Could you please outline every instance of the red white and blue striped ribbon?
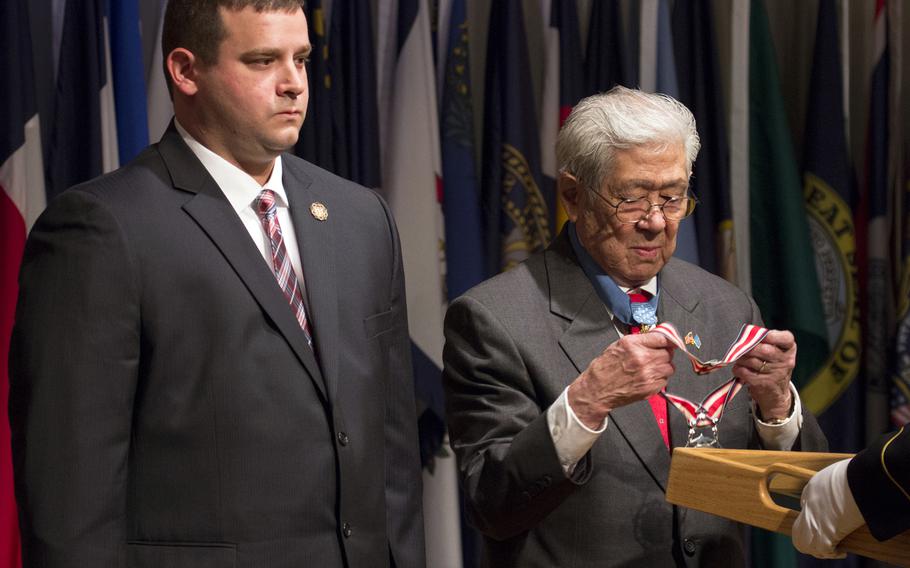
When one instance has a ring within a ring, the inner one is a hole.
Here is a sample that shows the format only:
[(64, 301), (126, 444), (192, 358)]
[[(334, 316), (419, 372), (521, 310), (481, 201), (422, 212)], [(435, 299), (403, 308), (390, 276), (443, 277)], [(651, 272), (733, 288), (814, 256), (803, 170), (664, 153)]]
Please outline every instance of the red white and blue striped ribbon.
[[(686, 398), (662, 391), (660, 394), (676, 407), (686, 418), (690, 426), (702, 427), (717, 423), (720, 419), (726, 405), (742, 389), (742, 383), (734, 378), (718, 387), (706, 396), (700, 404), (696, 404)], [(699, 409), (703, 409), (705, 413), (704, 417), (699, 415)]]
[[(748, 353), (762, 341), (768, 333), (768, 329), (750, 324), (743, 325), (739, 334), (727, 350), (722, 359), (714, 359), (703, 362), (687, 350), (685, 342), (673, 324), (666, 322), (655, 326), (651, 331), (660, 333), (675, 343), (690, 360), (694, 370), (698, 375), (705, 374), (730, 365)], [(742, 389), (742, 384), (735, 377), (711, 391), (699, 405), (685, 398), (662, 391), (661, 394), (685, 416), (690, 427), (703, 427), (715, 424), (720, 420), (726, 405)]]
[(748, 353), (762, 341), (768, 333), (768, 329), (756, 325), (744, 324), (738, 336), (727, 350), (723, 358), (702, 361), (688, 351), (683, 339), (673, 324), (666, 322), (655, 326), (649, 331), (660, 333), (675, 343), (690, 360), (694, 371), (698, 374), (706, 374), (723, 367), (730, 365)]

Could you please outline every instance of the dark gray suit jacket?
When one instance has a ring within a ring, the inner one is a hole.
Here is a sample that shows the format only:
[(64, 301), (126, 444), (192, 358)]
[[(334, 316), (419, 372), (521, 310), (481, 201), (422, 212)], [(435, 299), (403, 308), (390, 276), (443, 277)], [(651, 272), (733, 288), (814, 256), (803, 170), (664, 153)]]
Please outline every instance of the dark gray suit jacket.
[[(29, 237), (20, 278), (21, 288), (12, 347), (10, 408), (17, 489), (26, 566), (235, 567), (387, 567), (391, 556), (399, 568), (424, 566), (420, 468), (401, 257), (396, 228), (386, 205), (376, 194), (291, 156), (283, 156), (284, 181), (299, 242), (315, 344), (315, 357), (271, 271), (223, 193), (172, 127), (161, 140), (119, 171), (65, 191), (42, 215)], [(328, 220), (318, 221), (308, 210), (316, 200), (328, 207)]]
[[(568, 479), (562, 471), (547, 425), (546, 410), (562, 392), (618, 336), (599, 297), (579, 265), (564, 231), (545, 252), (534, 256), (525, 263), (474, 288), (455, 301), (447, 312), (444, 379), (451, 441), (458, 458), (461, 480), (474, 524), (484, 533), (488, 565), (497, 567), (708, 566), (736, 566), (744, 563), (740, 529), (735, 523), (696, 511), (672, 506), (664, 501), (670, 458), (647, 400), (611, 411), (609, 426)], [(755, 304), (742, 291), (694, 266), (674, 259), (660, 273), (659, 320), (674, 323), (683, 335), (692, 330), (701, 337), (700, 359), (720, 358), (743, 324), (761, 322)], [(730, 403), (720, 426), (720, 443), (726, 448), (759, 448), (746, 389)], [(667, 390), (696, 401), (731, 377), (730, 368), (701, 377), (694, 374), (688, 360), (678, 352), (673, 360), (677, 370)], [(827, 446), (814, 418), (806, 414), (798, 446), (821, 451)], [(684, 446), (688, 429), (679, 411), (669, 409), (672, 442)]]

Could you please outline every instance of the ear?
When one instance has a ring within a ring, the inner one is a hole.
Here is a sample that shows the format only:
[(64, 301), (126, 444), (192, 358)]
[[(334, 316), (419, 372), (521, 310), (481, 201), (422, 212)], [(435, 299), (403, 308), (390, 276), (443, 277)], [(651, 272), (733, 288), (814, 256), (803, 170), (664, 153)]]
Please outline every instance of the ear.
[(558, 194), (567, 214), (568, 219), (573, 222), (576, 222), (581, 210), (581, 203), (583, 188), (574, 176), (564, 172), (560, 172), (557, 182), (557, 188)]
[(176, 48), (168, 54), (166, 62), (167, 69), (174, 89), (186, 96), (193, 96), (198, 90), (198, 86), (196, 82), (198, 72), (197, 68), (199, 64), (194, 54), (185, 48)]

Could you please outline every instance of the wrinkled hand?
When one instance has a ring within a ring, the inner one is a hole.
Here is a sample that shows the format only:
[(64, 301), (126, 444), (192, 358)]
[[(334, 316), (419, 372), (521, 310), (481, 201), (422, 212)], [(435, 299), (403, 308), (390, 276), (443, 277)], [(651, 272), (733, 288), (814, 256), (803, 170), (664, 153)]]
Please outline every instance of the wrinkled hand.
[(802, 509), (793, 526), (792, 537), (794, 546), (803, 553), (810, 554), (819, 558), (844, 558), (845, 554), (834, 550), (838, 543), (863, 524), (864, 520), (856, 504), (847, 480), (847, 466), (850, 460), (843, 460), (834, 463), (815, 474), (803, 490), (801, 498)]
[(676, 370), (671, 360), (676, 346), (662, 334), (646, 333), (625, 336), (607, 347), (569, 387), (568, 396), (569, 404), (576, 415), (587, 427), (594, 429), (599, 428), (608, 412), (613, 409), (645, 399), (664, 388), (668, 379)]
[(763, 419), (780, 418), (788, 418), (791, 403), (790, 380), (796, 361), (797, 346), (793, 335), (790, 331), (771, 330), (762, 341), (746, 356), (737, 361), (733, 368), (733, 375), (741, 380), (747, 387), (752, 398), (759, 407)]

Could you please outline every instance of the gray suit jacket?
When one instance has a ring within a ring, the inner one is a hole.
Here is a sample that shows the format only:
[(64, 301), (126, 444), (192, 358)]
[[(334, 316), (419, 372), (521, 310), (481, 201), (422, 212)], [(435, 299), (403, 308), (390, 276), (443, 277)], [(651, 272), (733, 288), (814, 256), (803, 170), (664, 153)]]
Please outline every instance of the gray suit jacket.
[[(495, 567), (694, 566), (737, 566), (745, 562), (738, 525), (711, 515), (669, 505), (664, 498), (670, 458), (647, 400), (613, 410), (608, 427), (568, 479), (562, 471), (547, 425), (546, 409), (607, 345), (619, 339), (601, 301), (577, 261), (564, 231), (545, 252), (535, 255), (525, 263), (474, 288), (455, 301), (447, 312), (444, 379), (450, 434), (473, 523), (484, 533), (488, 563)], [(701, 359), (721, 357), (744, 323), (761, 323), (756, 305), (742, 291), (692, 265), (672, 259), (660, 273), (659, 321), (674, 323), (683, 335), (692, 330), (702, 338)], [(720, 426), (720, 443), (727, 448), (759, 448), (746, 389), (729, 404)], [(678, 352), (673, 360), (677, 370), (667, 389), (697, 402), (732, 375), (729, 368), (704, 376), (695, 376), (687, 359)], [(797, 447), (821, 451), (827, 446), (814, 418), (807, 414)], [(679, 411), (669, 409), (672, 442), (684, 446), (688, 429)]]
[[(373, 567), (377, 566), (420, 567), (424, 565), (420, 467), (401, 258), (396, 228), (387, 207), (377, 195), (292, 156), (284, 156), (284, 181), (300, 247), (315, 347), (311, 350), (276, 280), (226, 197), (172, 127), (161, 140), (119, 171), (68, 190), (50, 205), (30, 234), (23, 262), (10, 369), (10, 407), (16, 482), (26, 567)], [(308, 209), (315, 200), (327, 205), (329, 219), (317, 221)]]

